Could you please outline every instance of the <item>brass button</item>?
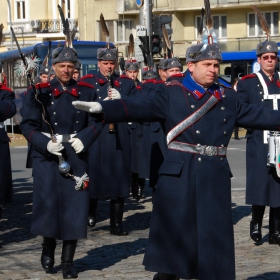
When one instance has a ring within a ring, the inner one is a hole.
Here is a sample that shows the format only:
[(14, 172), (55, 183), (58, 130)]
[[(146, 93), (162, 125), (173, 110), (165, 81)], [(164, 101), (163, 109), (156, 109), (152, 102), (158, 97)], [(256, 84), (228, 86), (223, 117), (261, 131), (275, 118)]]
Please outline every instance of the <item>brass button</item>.
[(76, 124), (79, 124), (79, 121), (76, 121)]
[(53, 124), (56, 126), (59, 124), (55, 123)]
[(56, 115), (56, 112), (53, 112), (54, 115)]
[(226, 119), (223, 120), (225, 124), (227, 121)]
[(200, 158), (198, 158), (198, 162), (201, 162), (203, 160)]
[(195, 108), (195, 105), (191, 105), (191, 108)]
[(80, 111), (77, 111), (77, 114), (80, 114)]
[(225, 107), (221, 107), (221, 110), (225, 110)]
[(224, 135), (227, 135), (227, 133), (228, 132), (224, 131)]
[(200, 131), (198, 130), (195, 132), (198, 134), (200, 134)]

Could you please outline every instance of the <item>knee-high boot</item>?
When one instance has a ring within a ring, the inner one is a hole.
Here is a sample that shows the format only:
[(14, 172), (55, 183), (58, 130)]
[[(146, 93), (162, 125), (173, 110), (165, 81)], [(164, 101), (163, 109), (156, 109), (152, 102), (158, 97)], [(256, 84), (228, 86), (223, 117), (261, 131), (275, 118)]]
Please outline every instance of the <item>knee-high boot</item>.
[(88, 222), (88, 226), (90, 227), (94, 227), (96, 224), (96, 211), (97, 207), (98, 199), (90, 199), (89, 202), (89, 207)]
[(280, 245), (280, 207), (274, 208), (270, 207), (269, 220), (269, 238), (268, 240), (269, 244), (276, 244)]
[(55, 261), (54, 260), (54, 254), (56, 246), (56, 240), (53, 238), (43, 237), (43, 242), (42, 246), (43, 246), (41, 257), (41, 264), (44, 270), (48, 271), (52, 269), (54, 265)]
[(73, 261), (77, 244), (77, 240), (64, 240), (63, 243), (63, 245), (61, 257), (61, 264), (63, 277), (64, 279), (77, 278), (78, 276), (75, 268), (73, 264)]
[(111, 199), (110, 204), (110, 233), (119, 236), (128, 235), (128, 232), (124, 231), (122, 228), (122, 223), (124, 207), (124, 198), (120, 198), (116, 199)]
[(261, 230), (263, 217), (265, 209), (265, 206), (256, 205), (252, 205), (252, 219), (250, 223), (250, 235), (253, 240), (258, 244), (260, 244), (262, 240), (262, 234)]
[(145, 184), (146, 179), (144, 178), (138, 178), (137, 182), (137, 186), (136, 199), (139, 200), (142, 198), (144, 198), (143, 191)]
[(155, 273), (153, 280), (179, 280), (180, 278), (175, 275), (171, 274), (163, 273), (157, 273), (156, 275)]

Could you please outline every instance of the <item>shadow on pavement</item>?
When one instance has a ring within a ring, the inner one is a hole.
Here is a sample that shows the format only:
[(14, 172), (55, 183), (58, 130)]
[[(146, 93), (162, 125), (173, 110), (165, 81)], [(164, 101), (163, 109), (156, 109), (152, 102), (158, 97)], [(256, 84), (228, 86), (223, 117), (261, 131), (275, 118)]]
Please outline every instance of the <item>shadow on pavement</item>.
[(234, 225), (238, 223), (239, 221), (245, 217), (250, 216), (251, 212), (251, 206), (247, 205), (249, 206), (238, 206), (234, 208), (232, 206), (232, 211), (233, 223)]
[(258, 274), (258, 275), (247, 278), (247, 280), (275, 280), (280, 279), (280, 273), (278, 272), (266, 272), (268, 273)]
[(115, 265), (115, 264), (132, 256), (137, 256), (135, 255), (143, 254), (146, 245), (147, 239), (145, 238), (141, 238), (131, 242), (126, 242), (109, 245), (104, 246), (90, 250), (86, 253), (89, 254), (83, 258), (74, 261), (77, 271), (80, 272), (90, 270), (101, 270), (109, 267)]

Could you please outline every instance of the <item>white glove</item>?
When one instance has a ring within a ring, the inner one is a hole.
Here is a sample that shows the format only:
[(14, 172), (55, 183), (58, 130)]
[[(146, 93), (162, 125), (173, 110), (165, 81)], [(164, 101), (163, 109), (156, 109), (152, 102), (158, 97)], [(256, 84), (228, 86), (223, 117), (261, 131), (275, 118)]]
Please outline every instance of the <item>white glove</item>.
[(101, 113), (102, 111), (102, 105), (101, 107), (100, 103), (96, 102), (76, 101), (73, 101), (72, 104), (76, 109), (78, 109), (86, 111), (92, 113)]
[(62, 142), (57, 141), (59, 142), (52, 142), (52, 140), (50, 140), (47, 145), (47, 150), (51, 153), (55, 155), (59, 155), (58, 156), (62, 155), (62, 154), (58, 152), (64, 149), (64, 146), (60, 143)]
[(113, 100), (116, 99), (121, 99), (121, 95), (119, 91), (114, 88), (112, 88), (108, 91), (108, 95), (109, 99)]
[(71, 145), (74, 149), (76, 153), (80, 153), (84, 148), (84, 146), (82, 142), (79, 138), (73, 138), (71, 139), (67, 142), (72, 143)]

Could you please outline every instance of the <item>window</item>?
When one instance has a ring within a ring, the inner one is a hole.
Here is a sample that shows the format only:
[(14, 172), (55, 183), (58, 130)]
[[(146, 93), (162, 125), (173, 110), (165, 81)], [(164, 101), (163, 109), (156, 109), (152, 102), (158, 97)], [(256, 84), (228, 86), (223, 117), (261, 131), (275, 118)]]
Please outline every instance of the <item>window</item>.
[[(130, 20), (127, 20), (123, 21), (106, 21), (106, 25), (108, 29), (110, 36), (110, 42), (118, 43), (121, 42), (128, 42), (129, 40), (129, 36), (131, 33), (132, 32), (131, 27), (132, 24)], [(101, 27), (100, 22), (98, 22), (98, 26), (99, 38), (100, 41), (106, 41), (106, 37), (103, 33)]]
[(114, 22), (115, 40), (117, 42), (128, 42), (129, 40), (129, 35), (130, 35), (132, 31), (131, 30), (131, 21), (127, 20), (123, 21), (119, 20), (121, 21), (116, 21)]
[[(218, 37), (218, 39), (222, 38), (226, 38), (227, 36), (227, 19), (226, 15), (216, 15), (211, 17), (213, 17), (213, 27)], [(201, 18), (202, 17), (198, 16), (196, 18), (196, 37), (198, 40), (198, 31), (200, 24)]]
[(26, 1), (24, 0), (16, 0), (15, 3), (15, 14), (16, 12), (15, 16), (16, 20), (25, 20), (26, 18)]
[[(109, 32), (110, 38), (110, 42), (115, 42), (114, 37), (114, 22), (112, 21), (106, 21), (106, 25)], [(99, 21), (98, 23), (99, 40), (100, 41), (106, 42), (106, 36), (102, 31), (101, 25)]]
[[(248, 16), (248, 36), (261, 36), (265, 35), (259, 21), (258, 16), (254, 13), (249, 13)], [(272, 35), (277, 35), (279, 34), (278, 21), (279, 16), (278, 12), (264, 12), (263, 15), (265, 18), (269, 27), (271, 36)]]

